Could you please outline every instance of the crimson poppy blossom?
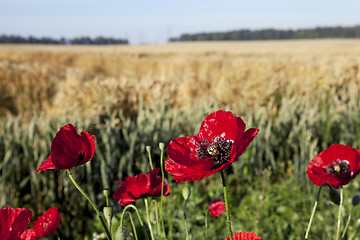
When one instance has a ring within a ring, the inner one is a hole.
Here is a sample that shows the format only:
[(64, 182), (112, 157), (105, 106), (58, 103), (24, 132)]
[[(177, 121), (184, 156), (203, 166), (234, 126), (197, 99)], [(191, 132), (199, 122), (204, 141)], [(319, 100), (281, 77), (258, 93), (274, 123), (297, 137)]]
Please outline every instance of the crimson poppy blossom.
[(220, 216), (226, 209), (225, 203), (221, 201), (217, 200), (219, 199), (214, 199), (214, 200), (210, 202), (208, 206), (205, 208), (209, 209), (209, 211), (210, 215), (215, 216)]
[[(161, 188), (162, 184), (161, 183), (162, 177), (158, 175), (160, 168), (156, 168), (145, 174), (141, 173), (134, 177), (126, 177), (124, 181), (116, 181), (122, 184), (116, 191), (113, 195), (114, 199), (119, 199), (118, 203), (122, 204), (124, 206), (128, 204), (133, 202), (138, 199), (143, 198), (150, 196), (157, 197), (161, 196)], [(164, 180), (163, 193), (164, 197), (170, 194), (170, 186), (165, 178)]]
[(312, 183), (318, 186), (326, 182), (330, 184), (333, 187), (337, 189), (341, 186), (347, 184), (359, 174), (360, 170), (360, 151), (347, 145), (335, 144), (325, 150), (319, 153), (309, 164), (307, 170), (307, 174)]
[(60, 223), (60, 215), (58, 210), (59, 209), (55, 207), (53, 208), (49, 208), (45, 213), (38, 217), (36, 221), (34, 222), (33, 227), (32, 229), (28, 229), (23, 232), (20, 237), (20, 239), (25, 240), (33, 240), (40, 237), (44, 237), (49, 235), (55, 232), (57, 229)]
[(44, 237), (49, 235), (56, 231), (59, 225), (60, 221), (60, 216), (57, 208), (52, 208), (48, 209), (46, 213), (42, 215), (35, 221), (33, 225), (33, 229), (29, 229), (25, 230), (28, 226), (33, 215), (32, 211), (28, 210), (24, 208), (9, 208), (7, 207), (0, 209), (0, 232), (1, 240), (33, 240), (40, 237)]
[(167, 150), (168, 157), (165, 163), (165, 169), (168, 173), (172, 174), (177, 182), (182, 181), (195, 181), (209, 176), (225, 169), (231, 166), (245, 150), (257, 134), (260, 129), (252, 128), (245, 131), (246, 125), (240, 117), (234, 117), (231, 112), (221, 110), (212, 113), (205, 118), (201, 126), (198, 134), (193, 136), (181, 137), (170, 141)]
[[(246, 233), (248, 232), (240, 232), (238, 233), (234, 233), (233, 236), (233, 240), (261, 240), (261, 238), (257, 236), (256, 235), (254, 232)], [(230, 240), (230, 237), (228, 237), (223, 240)]]
[(80, 136), (77, 132), (77, 129), (71, 124), (67, 124), (59, 130), (52, 142), (51, 149), (51, 154), (48, 159), (43, 162), (35, 172), (48, 170), (49, 169), (70, 169), (76, 166), (84, 164), (91, 160), (94, 154), (95, 150), (95, 136), (90, 136), (90, 134), (84, 131), (82, 131)]
[(28, 226), (33, 215), (32, 211), (28, 210), (24, 208), (14, 208), (5, 206), (7, 207), (0, 209), (0, 235), (2, 240), (19, 240), (21, 235)]

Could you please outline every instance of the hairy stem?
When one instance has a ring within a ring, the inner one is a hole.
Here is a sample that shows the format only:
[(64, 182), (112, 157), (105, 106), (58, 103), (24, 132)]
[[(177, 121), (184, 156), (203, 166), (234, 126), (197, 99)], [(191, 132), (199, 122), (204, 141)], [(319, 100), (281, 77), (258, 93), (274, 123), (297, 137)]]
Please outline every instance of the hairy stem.
[(68, 176), (75, 186), (85, 198), (89, 201), (99, 218), (106, 232), (107, 236), (109, 240), (112, 240), (111, 234), (108, 228), (104, 218), (93, 201), (90, 198), (80, 186), (74, 179), (69, 169), (67, 169)]
[(223, 184), (224, 193), (224, 197), (226, 209), (226, 215), (227, 219), (228, 231), (230, 239), (231, 240), (233, 240), (232, 232), (231, 228), (230, 213), (229, 205), (228, 201), (227, 188), (226, 181), (224, 173), (224, 171), (220, 171)]

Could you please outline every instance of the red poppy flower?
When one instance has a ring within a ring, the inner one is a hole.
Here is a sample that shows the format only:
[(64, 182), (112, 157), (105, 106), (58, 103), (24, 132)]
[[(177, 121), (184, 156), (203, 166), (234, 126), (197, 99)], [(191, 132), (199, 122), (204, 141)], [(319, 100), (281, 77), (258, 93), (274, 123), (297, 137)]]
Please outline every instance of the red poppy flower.
[(72, 124), (67, 124), (59, 130), (52, 142), (51, 149), (52, 154), (50, 155), (48, 159), (43, 162), (35, 172), (48, 170), (49, 169), (70, 169), (76, 166), (84, 164), (93, 158), (95, 150), (95, 136), (90, 136), (90, 134), (84, 131), (81, 132), (81, 136), (77, 134), (77, 130)]
[(214, 199), (214, 200), (210, 202), (208, 206), (205, 208), (209, 209), (210, 216), (211, 215), (216, 216), (220, 216), (226, 209), (225, 203), (221, 201), (217, 200), (219, 199)]
[(59, 209), (55, 207), (53, 208), (49, 208), (46, 213), (45, 213), (38, 217), (38, 219), (34, 222), (33, 227), (36, 231), (38, 233), (38, 237), (44, 237), (49, 235), (55, 232), (57, 229), (60, 223), (60, 215), (58, 210)]
[(8, 209), (7, 205), (5, 208), (0, 209), (0, 235), (2, 240), (19, 240), (21, 235), (30, 223), (30, 220), (33, 214), (32, 211), (28, 210), (24, 208), (14, 208), (16, 209), (9, 207)]
[[(255, 233), (251, 232), (250, 233), (244, 232), (240, 232), (238, 233), (234, 233), (233, 236), (233, 240), (261, 240), (261, 238), (257, 236), (256, 235)], [(230, 237), (228, 237), (223, 240), (230, 240)]]
[(178, 138), (171, 141), (167, 148), (168, 157), (165, 163), (165, 170), (169, 173), (173, 175), (176, 181), (195, 181), (209, 176), (215, 173), (223, 170), (229, 167), (245, 150), (257, 134), (259, 130), (255, 128), (251, 128), (245, 131), (246, 125), (240, 117), (234, 117), (232, 113), (220, 110), (212, 113), (205, 118), (197, 135)]
[(57, 229), (60, 223), (60, 215), (58, 211), (58, 208), (54, 207), (55, 208), (49, 208), (46, 213), (45, 213), (38, 217), (38, 219), (34, 222), (33, 227), (32, 229), (28, 229), (23, 232), (20, 237), (23, 240), (33, 240), (39, 237), (44, 237), (49, 235), (55, 232)]
[(312, 183), (319, 186), (325, 182), (329, 183), (333, 187), (337, 189), (341, 186), (347, 184), (360, 173), (360, 151), (349, 146), (345, 146), (340, 144), (334, 144), (325, 150), (319, 153), (309, 164), (307, 170), (307, 174)]
[[(149, 196), (157, 197), (161, 196), (161, 183), (162, 177), (158, 175), (160, 168), (155, 168), (157, 169), (152, 170), (145, 174), (141, 173), (134, 177), (126, 177), (124, 181), (116, 181), (122, 184), (116, 191), (113, 196), (115, 199), (119, 199), (118, 203), (122, 204), (124, 206), (135, 201), (135, 200)], [(164, 180), (163, 195), (165, 196), (169, 195), (170, 186), (165, 178)]]

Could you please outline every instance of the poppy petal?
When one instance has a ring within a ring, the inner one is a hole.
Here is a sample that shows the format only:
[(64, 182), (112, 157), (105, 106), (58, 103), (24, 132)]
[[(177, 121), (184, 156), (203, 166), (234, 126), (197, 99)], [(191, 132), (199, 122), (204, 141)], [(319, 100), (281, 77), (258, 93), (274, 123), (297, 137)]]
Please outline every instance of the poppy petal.
[(59, 130), (52, 142), (51, 148), (52, 156), (52, 161), (57, 169), (71, 169), (79, 163), (79, 157), (83, 150), (81, 142), (81, 137), (77, 133), (76, 129), (72, 124), (67, 124)]
[(226, 210), (226, 206), (224, 202), (217, 200), (219, 199), (214, 199), (213, 201), (209, 203), (209, 205), (205, 208), (209, 209), (209, 211), (210, 215), (215, 216), (219, 216)]
[(33, 227), (38, 234), (38, 237), (44, 237), (49, 235), (55, 232), (57, 229), (60, 223), (60, 218), (61, 218), (59, 213), (58, 208), (54, 207), (53, 208), (49, 208), (45, 213), (38, 217), (38, 219), (34, 222)]
[[(254, 232), (240, 232), (238, 233), (234, 233), (233, 236), (233, 240), (261, 240), (261, 238), (257, 236), (256, 235)], [(230, 240), (230, 237), (228, 237), (223, 240)]]
[(20, 239), (23, 240), (34, 240), (38, 237), (38, 233), (33, 229), (28, 229), (26, 230), (20, 235)]
[(206, 116), (200, 128), (199, 133), (195, 136), (197, 136), (199, 140), (210, 140), (218, 136), (224, 138), (228, 140), (234, 140), (241, 137), (245, 130), (245, 124), (241, 118), (233, 116), (232, 112), (220, 110), (212, 113)]
[[(113, 195), (114, 199), (119, 199), (118, 203), (124, 206), (135, 201), (140, 198), (143, 198), (149, 196), (157, 197), (161, 196), (161, 176), (157, 176), (161, 168), (157, 168), (152, 170), (145, 174), (140, 173), (134, 177), (126, 177), (124, 181), (117, 181), (122, 184), (116, 191)], [(170, 186), (165, 178), (163, 190), (164, 196), (169, 195)]]
[(41, 163), (41, 164), (35, 172), (36, 174), (39, 171), (45, 171), (49, 169), (56, 169), (56, 168), (52, 162), (52, 155), (51, 155), (47, 158), (49, 159), (47, 159)]
[[(0, 215), (4, 216), (3, 215), (3, 214), (7, 215), (7, 220), (8, 222), (4, 224), (9, 228), (9, 232), (7, 233), (9, 237), (9, 239), (19, 239), (19, 237), (25, 230), (28, 226), (33, 215), (32, 211), (28, 210), (24, 208), (9, 208), (5, 207), (5, 210), (1, 210), (6, 212)], [(6, 235), (6, 230), (5, 233)]]
[(95, 151), (95, 136), (90, 136), (90, 134), (84, 131), (82, 131), (81, 134), (81, 141), (82, 147), (84, 151), (84, 157), (82, 161), (77, 164), (77, 165), (81, 165), (86, 163), (87, 162), (92, 159)]
[[(307, 174), (312, 183), (318, 186), (326, 182), (330, 184), (333, 187), (338, 189), (341, 185), (346, 185), (360, 173), (360, 151), (351, 147), (340, 144), (335, 144), (330, 146), (325, 150), (321, 152), (317, 155), (309, 162), (307, 170)], [(331, 173), (332, 169), (334, 165), (344, 164), (345, 161), (345, 165), (346, 171), (340, 172)]]

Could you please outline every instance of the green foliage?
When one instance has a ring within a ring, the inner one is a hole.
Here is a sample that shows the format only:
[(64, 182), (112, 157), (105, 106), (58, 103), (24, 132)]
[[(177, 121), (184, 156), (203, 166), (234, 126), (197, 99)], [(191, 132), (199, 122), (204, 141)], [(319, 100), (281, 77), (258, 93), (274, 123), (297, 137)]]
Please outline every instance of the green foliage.
[(227, 32), (200, 33), (190, 34), (183, 34), (178, 38), (172, 38), (168, 40), (173, 42), (180, 41), (225, 41), (248, 40), (258, 40), (301, 39), (307, 39), (330, 38), (360, 38), (360, 26), (355, 26), (353, 27), (320, 27), (309, 29), (287, 30), (269, 29), (265, 29), (252, 31), (247, 29)]
[(0, 34), (0, 44), (4, 43), (21, 44), (78, 44), (95, 45), (118, 44), (128, 44), (128, 40), (124, 39), (117, 39), (110, 37), (101, 37), (101, 36), (94, 38), (87, 37), (83, 37), (68, 39), (63, 38), (59, 39), (55, 39), (48, 37), (37, 38), (32, 36), (26, 37), (19, 36), (13, 35), (6, 35), (2, 34), (1, 36)]

